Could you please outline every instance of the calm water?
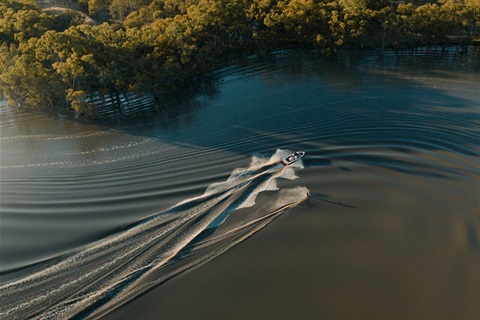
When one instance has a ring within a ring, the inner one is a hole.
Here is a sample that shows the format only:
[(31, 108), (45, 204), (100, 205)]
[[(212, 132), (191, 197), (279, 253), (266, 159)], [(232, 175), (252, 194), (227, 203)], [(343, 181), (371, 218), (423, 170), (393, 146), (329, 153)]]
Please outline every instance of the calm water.
[[(379, 60), (375, 52), (343, 53), (335, 59), (320, 58), (314, 54), (282, 53), (266, 58), (252, 58), (216, 72), (210, 84), (165, 98), (161, 107), (151, 108), (147, 97), (129, 100), (141, 113), (127, 107), (121, 115), (106, 110), (99, 113), (97, 122), (29, 113), (17, 113), (2, 105), (0, 111), (1, 198), (0, 243), (0, 318), (77, 318), (138, 319), (367, 319), (376, 318), (403, 319), (475, 319), (480, 318), (480, 176), (478, 159), (480, 148), (480, 48), (472, 48), (468, 55), (437, 51), (398, 56), (391, 53)], [(290, 151), (305, 150), (304, 160), (286, 168), (277, 162)]]

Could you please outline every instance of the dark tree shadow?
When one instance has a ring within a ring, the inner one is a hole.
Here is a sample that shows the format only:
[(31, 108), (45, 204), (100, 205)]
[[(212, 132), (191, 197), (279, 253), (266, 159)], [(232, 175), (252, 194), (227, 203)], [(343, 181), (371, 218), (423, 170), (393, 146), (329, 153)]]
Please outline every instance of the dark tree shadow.
[[(480, 63), (478, 59), (480, 48), (472, 46), (468, 53), (459, 54), (456, 50), (418, 50), (406, 53), (391, 51), (379, 57), (375, 51), (363, 50), (341, 51), (335, 57), (325, 58), (316, 52), (284, 51), (272, 55), (233, 61), (231, 66), (215, 71), (204, 81), (175, 92), (165, 92), (159, 102), (128, 108), (122, 115), (106, 110), (96, 119), (99, 123), (134, 135), (153, 136), (171, 144), (188, 145), (225, 150), (250, 157), (254, 153), (269, 155), (279, 148), (307, 151), (306, 166), (334, 166), (338, 159), (381, 167), (407, 174), (439, 178), (461, 175), (460, 171), (443, 166), (416, 162), (386, 156), (347, 152), (333, 148), (322, 150), (317, 143), (333, 146), (377, 146), (401, 153), (411, 153), (418, 149), (428, 150), (443, 149), (471, 157), (478, 156), (479, 137), (477, 128), (480, 120), (478, 90)], [(348, 167), (336, 165), (340, 170), (349, 171)], [(240, 143), (251, 139), (252, 144), (247, 147), (248, 142)]]

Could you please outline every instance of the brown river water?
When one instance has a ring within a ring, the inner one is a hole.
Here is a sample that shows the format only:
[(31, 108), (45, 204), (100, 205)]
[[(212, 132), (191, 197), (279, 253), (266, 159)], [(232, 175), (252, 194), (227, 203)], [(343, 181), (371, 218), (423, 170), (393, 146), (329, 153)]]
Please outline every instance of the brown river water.
[[(148, 97), (131, 98), (121, 114), (110, 109), (99, 110), (97, 120), (75, 119), (70, 115), (51, 115), (13, 111), (3, 103), (0, 112), (0, 319), (60, 319), (71, 318), (142, 319), (480, 319), (480, 277), (480, 47), (471, 47), (469, 53), (418, 50), (415, 55), (389, 52), (379, 59), (375, 51), (342, 52), (335, 58), (323, 58), (314, 53), (279, 52), (268, 57), (251, 57), (214, 72), (208, 84), (166, 96), (161, 106), (152, 106)], [(306, 151), (304, 158), (287, 168), (278, 162), (292, 151)]]

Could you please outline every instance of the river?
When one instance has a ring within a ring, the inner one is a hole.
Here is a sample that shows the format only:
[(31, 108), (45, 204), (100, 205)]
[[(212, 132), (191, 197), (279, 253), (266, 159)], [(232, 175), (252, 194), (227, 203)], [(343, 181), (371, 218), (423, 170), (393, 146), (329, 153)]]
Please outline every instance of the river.
[[(4, 104), (0, 108), (0, 201), (0, 318), (9, 318), (204, 319), (478, 319), (480, 315), (480, 181), (479, 164), (480, 138), (480, 48), (472, 46), (467, 54), (458, 54), (453, 47), (446, 51), (418, 49), (415, 54), (388, 52), (382, 57), (369, 50), (340, 52), (335, 58), (324, 58), (313, 52), (278, 52), (267, 57), (251, 56), (216, 71), (208, 84), (167, 96), (159, 108), (150, 106), (147, 98), (139, 99), (142, 108), (127, 108), (120, 114), (100, 110), (96, 121), (68, 116), (14, 111)], [(304, 158), (287, 168), (278, 162), (292, 151), (306, 151)]]

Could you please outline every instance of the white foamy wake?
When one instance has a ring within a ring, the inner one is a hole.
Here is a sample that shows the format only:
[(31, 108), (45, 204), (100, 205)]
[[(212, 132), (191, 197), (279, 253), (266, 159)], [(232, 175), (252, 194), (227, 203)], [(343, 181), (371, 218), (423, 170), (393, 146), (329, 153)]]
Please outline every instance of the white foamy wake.
[[(104, 239), (36, 267), (9, 277), (0, 287), (0, 318), (5, 319), (53, 319), (97, 317), (114, 309), (156, 285), (172, 277), (212, 259), (255, 233), (288, 209), (300, 203), (306, 198), (307, 190), (302, 187), (278, 190), (274, 179), (280, 178), (295, 179), (294, 167), (302, 168), (301, 161), (285, 168), (279, 161), (290, 152), (283, 150), (278, 150), (270, 159), (253, 157), (251, 165), (247, 168), (234, 170), (226, 181), (210, 185), (203, 195), (186, 200), (169, 209), (150, 216), (131, 225)], [(230, 222), (228, 218), (239, 209), (253, 206), (259, 192), (275, 189), (274, 200), (239, 219), (234, 219)]]

